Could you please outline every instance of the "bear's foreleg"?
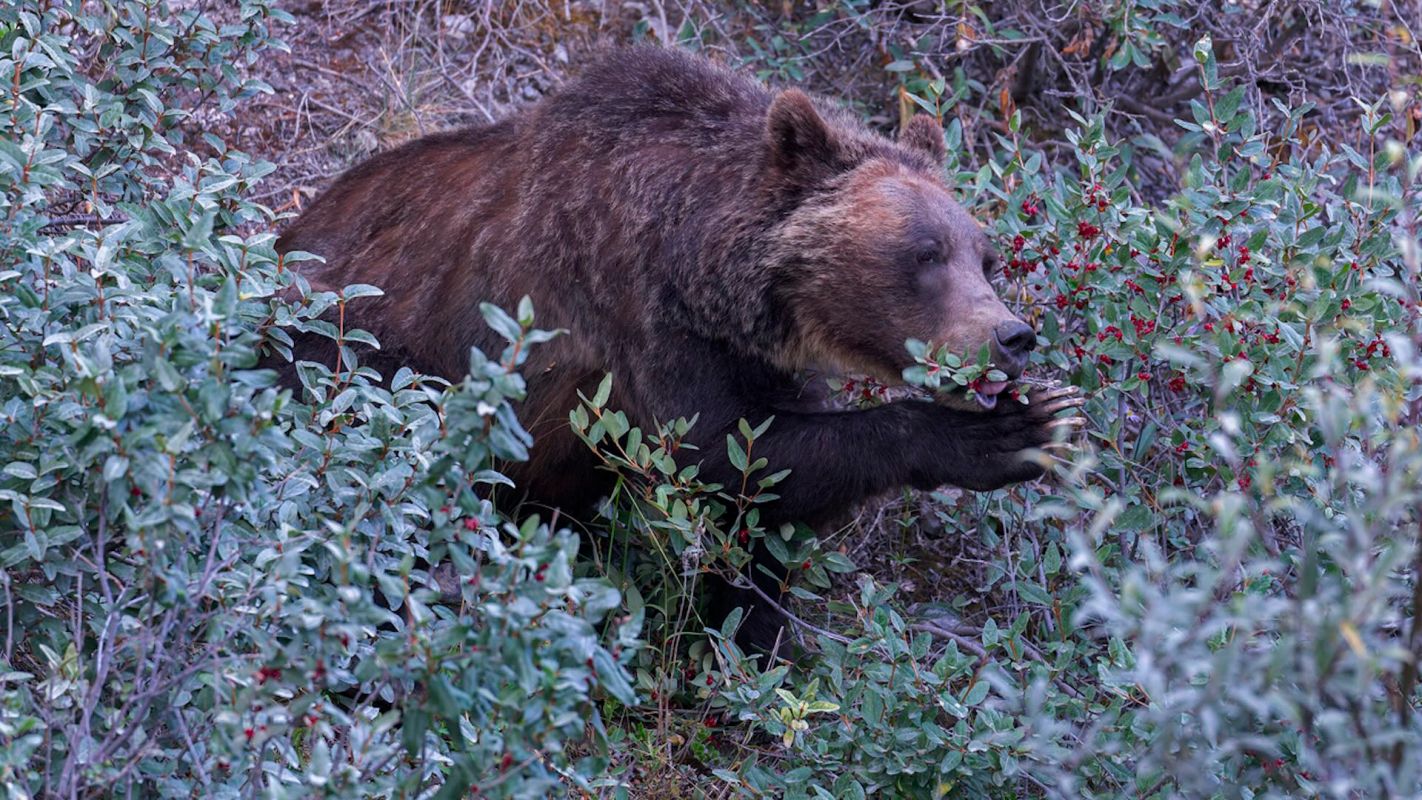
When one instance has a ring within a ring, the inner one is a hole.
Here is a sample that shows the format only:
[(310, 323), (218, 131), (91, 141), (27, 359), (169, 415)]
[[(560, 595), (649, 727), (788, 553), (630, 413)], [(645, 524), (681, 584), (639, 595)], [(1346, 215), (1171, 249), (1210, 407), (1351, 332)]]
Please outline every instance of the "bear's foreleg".
[[(1044, 469), (1028, 452), (1049, 445), (1060, 431), (1080, 427), (1083, 421), (1076, 411), (1085, 402), (1074, 387), (1034, 391), (1027, 404), (1004, 403), (992, 412), (960, 411), (921, 401), (896, 402), (868, 410), (777, 414), (768, 431), (755, 440), (753, 457), (766, 457), (769, 471), (790, 468), (790, 474), (773, 488), (780, 498), (764, 508), (762, 520), (768, 527), (788, 522), (832, 519), (869, 497), (904, 486), (927, 489), (947, 484), (984, 492), (1042, 476)], [(785, 576), (783, 567), (760, 550), (750, 575), (759, 590), (729, 586), (713, 593), (711, 611), (716, 623), (734, 606), (750, 609), (738, 637), (743, 645), (768, 653), (774, 648), (786, 618), (766, 598), (780, 598)], [(720, 446), (705, 447), (702, 475), (729, 486), (739, 485), (740, 477)]]

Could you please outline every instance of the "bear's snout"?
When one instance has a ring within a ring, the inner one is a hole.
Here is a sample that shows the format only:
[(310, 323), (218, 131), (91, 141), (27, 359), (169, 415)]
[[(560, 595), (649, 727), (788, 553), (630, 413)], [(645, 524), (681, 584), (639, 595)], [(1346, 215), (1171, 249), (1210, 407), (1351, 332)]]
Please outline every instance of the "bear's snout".
[(1013, 380), (1020, 377), (1027, 365), (1030, 354), (1037, 342), (1034, 329), (1018, 319), (1010, 319), (999, 324), (993, 329), (993, 363)]

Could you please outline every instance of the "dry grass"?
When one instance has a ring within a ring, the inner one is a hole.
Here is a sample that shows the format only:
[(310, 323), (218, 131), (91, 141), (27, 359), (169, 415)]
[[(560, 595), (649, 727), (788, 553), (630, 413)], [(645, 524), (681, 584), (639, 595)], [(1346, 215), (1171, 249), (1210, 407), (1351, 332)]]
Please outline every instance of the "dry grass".
[(249, 102), (235, 133), (239, 146), (275, 162), (279, 167), (262, 201), (298, 206), (345, 168), (373, 154), (431, 132), (495, 120), (542, 96), (562, 80), (574, 53), (613, 35), (625, 36), (629, 27), (625, 17), (592, 11), (588, 3), (334, 0), (308, 3), (291, 8), (299, 23), (282, 33), (293, 51), (256, 64), (253, 71), (273, 87), (275, 94)]

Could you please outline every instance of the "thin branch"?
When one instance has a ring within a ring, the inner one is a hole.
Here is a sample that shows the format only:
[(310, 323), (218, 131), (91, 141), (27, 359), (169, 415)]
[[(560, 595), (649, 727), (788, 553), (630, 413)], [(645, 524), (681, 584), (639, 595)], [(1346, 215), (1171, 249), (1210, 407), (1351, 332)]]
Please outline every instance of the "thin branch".
[(106, 226), (120, 224), (130, 221), (128, 217), (121, 215), (110, 216), (106, 217), (92, 214), (77, 214), (53, 218), (39, 229), (41, 233), (52, 233), (71, 228), (95, 225)]

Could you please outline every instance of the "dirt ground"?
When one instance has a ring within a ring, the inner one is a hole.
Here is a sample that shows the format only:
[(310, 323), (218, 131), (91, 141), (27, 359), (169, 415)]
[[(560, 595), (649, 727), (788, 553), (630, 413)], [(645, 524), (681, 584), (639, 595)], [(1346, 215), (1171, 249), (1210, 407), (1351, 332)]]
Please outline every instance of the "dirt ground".
[(583, 3), (566, 3), (560, 16), (544, 4), (507, 3), (459, 4), (463, 11), (440, 12), (441, 7), (455, 4), (314, 0), (287, 6), (297, 22), (278, 33), (290, 46), (290, 53), (273, 54), (248, 67), (251, 74), (267, 82), (275, 92), (248, 100), (230, 132), (240, 148), (278, 164), (260, 201), (295, 210), (344, 169), (373, 154), (428, 133), (495, 120), (542, 96), (561, 81), (574, 53), (629, 30), (629, 16), (596, 10)]

